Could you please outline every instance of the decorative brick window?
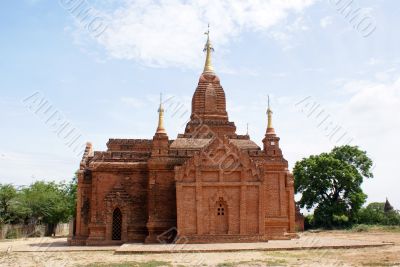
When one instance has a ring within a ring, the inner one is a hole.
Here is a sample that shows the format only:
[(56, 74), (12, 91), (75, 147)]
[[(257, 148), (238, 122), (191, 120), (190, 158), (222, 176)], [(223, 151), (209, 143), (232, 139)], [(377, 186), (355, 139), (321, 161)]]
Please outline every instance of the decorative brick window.
[(216, 206), (216, 232), (219, 234), (227, 234), (228, 232), (228, 210), (227, 205), (223, 198), (222, 197), (217, 201)]
[(122, 214), (119, 208), (116, 208), (113, 213), (112, 230), (112, 240), (121, 240), (122, 224)]
[(217, 215), (220, 216), (224, 216), (225, 214), (225, 210), (224, 206), (221, 205), (223, 204), (219, 204), (218, 211)]

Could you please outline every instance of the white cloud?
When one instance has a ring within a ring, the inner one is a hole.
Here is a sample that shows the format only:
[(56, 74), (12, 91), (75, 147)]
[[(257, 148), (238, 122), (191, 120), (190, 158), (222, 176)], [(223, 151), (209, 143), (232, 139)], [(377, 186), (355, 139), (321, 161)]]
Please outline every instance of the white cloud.
[(397, 71), (397, 69), (395, 68), (389, 68), (389, 69), (382, 71), (379, 72), (375, 74), (375, 78), (378, 80), (383, 82), (388, 81), (392, 78), (391, 76), (392, 73)]
[[(351, 140), (350, 145), (356, 145), (367, 152), (375, 164), (373, 171), (375, 177), (364, 182), (363, 187), (368, 196), (368, 202), (383, 201), (386, 196), (394, 203), (400, 203), (400, 198), (397, 187), (392, 185), (398, 185), (398, 168), (400, 144), (398, 137), (400, 130), (400, 121), (397, 117), (400, 112), (400, 72), (390, 68), (381, 70), (377, 73), (384, 72), (389, 76), (384, 80), (378, 79), (376, 74), (372, 74), (368, 80), (336, 80), (332, 82), (335, 88), (335, 93), (340, 97), (333, 97), (329, 99), (320, 99), (320, 108), (309, 117), (304, 112), (299, 117), (296, 113), (286, 115), (285, 119), (280, 119), (279, 122), (288, 122), (288, 127), (276, 127), (282, 140), (281, 144), (284, 149), (285, 154), (292, 166), (294, 162), (304, 156), (328, 151), (335, 145), (342, 145), (342, 143), (334, 143), (341, 134), (346, 133), (346, 139)], [(323, 130), (329, 121), (333, 122), (333, 126), (341, 127), (341, 132), (331, 140)], [(322, 120), (315, 121), (315, 117), (321, 109), (326, 112), (320, 118), (324, 119), (326, 114), (329, 118), (320, 128), (315, 125)], [(276, 106), (276, 116), (281, 116), (288, 104), (280, 111)], [(299, 101), (288, 95), (289, 102), (295, 103)], [(296, 132), (287, 132), (291, 127), (296, 128)]]
[[(126, 1), (109, 15), (110, 21), (107, 29), (98, 40), (104, 46), (111, 56), (115, 58), (136, 60), (146, 65), (159, 66), (199, 67), (201, 51), (205, 36), (202, 35), (208, 22), (212, 25), (212, 39), (215, 45), (219, 49), (224, 47), (242, 31), (264, 31), (282, 21), (291, 13), (299, 13), (312, 4), (316, 0), (274, 0), (270, 1), (258, 0), (226, 0), (214, 1), (210, 0), (196, 1), (172, 0), (145, 0)], [(305, 28), (300, 19), (293, 27)]]
[(288, 31), (293, 32), (301, 31), (305, 31), (309, 30), (309, 28), (306, 23), (306, 21), (304, 17), (299, 17), (290, 25), (289, 25), (286, 27)]
[(309, 28), (304, 17), (300, 16), (295, 19), (293, 23), (287, 25), (282, 29), (278, 31), (271, 31), (270, 33), (270, 37), (277, 41), (281, 46), (284, 51), (290, 50), (298, 45), (298, 43), (296, 43), (294, 38), (295, 34), (301, 32), (309, 30)]
[(391, 71), (386, 72), (389, 77), (384, 80), (376, 79), (360, 81), (354, 81), (346, 83), (343, 88), (349, 93), (350, 99), (338, 107), (338, 114), (343, 120), (349, 130), (355, 137), (354, 144), (367, 151), (377, 166), (374, 170), (375, 178), (371, 180), (366, 181), (364, 186), (366, 191), (369, 195), (369, 202), (374, 201), (384, 201), (385, 195), (399, 204), (400, 200), (396, 186), (389, 186), (398, 184), (397, 169), (399, 157), (400, 143), (398, 140), (398, 134), (400, 131), (400, 121), (397, 117), (400, 112), (400, 73)]
[(350, 82), (345, 85), (346, 90), (353, 92), (353, 94), (345, 109), (346, 113), (355, 116), (354, 121), (356, 128), (361, 131), (376, 132), (377, 135), (370, 135), (372, 136), (383, 135), (389, 133), (385, 130), (395, 130), (400, 133), (400, 121), (392, 119), (400, 112), (400, 75), (399, 75), (391, 81), (385, 82), (388, 78), (383, 81), (379, 79), (376, 81), (362, 81)]
[(367, 61), (367, 63), (368, 65), (373, 66), (378, 65), (383, 63), (383, 60), (372, 57)]
[(325, 28), (333, 23), (333, 17), (329, 16), (325, 17), (320, 20), (320, 26), (323, 28)]
[(288, 34), (282, 31), (272, 31), (270, 34), (271, 37), (277, 41), (284, 43), (289, 41), (290, 39), (291, 41), (291, 36)]

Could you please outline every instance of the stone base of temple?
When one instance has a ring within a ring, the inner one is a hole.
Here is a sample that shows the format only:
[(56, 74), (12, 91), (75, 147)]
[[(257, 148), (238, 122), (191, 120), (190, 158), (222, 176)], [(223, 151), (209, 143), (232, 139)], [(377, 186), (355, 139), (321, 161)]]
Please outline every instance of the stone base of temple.
[(68, 245), (73, 246), (85, 246), (86, 244), (86, 242), (87, 238), (72, 237), (68, 237), (67, 241)]
[(175, 243), (182, 244), (189, 243), (193, 244), (194, 243), (240, 243), (245, 242), (243, 243), (258, 242), (266, 242), (270, 239), (267, 236), (263, 235), (241, 235), (225, 234), (223, 235), (181, 235), (177, 237)]
[(118, 240), (110, 240), (98, 239), (88, 238), (72, 237), (68, 237), (67, 241), (68, 245), (73, 246), (118, 246), (123, 244), (127, 242), (128, 241)]
[(290, 239), (297, 239), (301, 237), (296, 233), (294, 232), (288, 232), (290, 233), (286, 233), (285, 232), (284, 237), (288, 237)]
[(125, 243), (126, 243), (126, 241), (116, 240), (92, 240), (88, 239), (86, 242), (86, 245), (89, 246), (116, 246), (121, 245)]
[(166, 236), (164, 231), (161, 231), (157, 232), (153, 232), (146, 237), (144, 243), (149, 244), (166, 244), (173, 243), (174, 240), (176, 235), (177, 234), (173, 235)]
[(177, 234), (177, 228), (173, 225), (177, 225), (175, 220), (170, 220), (168, 221), (158, 221), (148, 222), (147, 225), (148, 231), (148, 235), (145, 240), (146, 245), (147, 244), (156, 244), (156, 243), (160, 244), (173, 243)]

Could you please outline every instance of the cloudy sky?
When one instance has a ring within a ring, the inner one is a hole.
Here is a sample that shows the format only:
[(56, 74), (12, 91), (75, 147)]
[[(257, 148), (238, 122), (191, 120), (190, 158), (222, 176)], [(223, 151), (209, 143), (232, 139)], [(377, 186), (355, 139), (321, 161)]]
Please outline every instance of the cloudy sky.
[(265, 131), (267, 94), (271, 96), (275, 130), (281, 138), (281, 145), (291, 167), (304, 157), (330, 150), (335, 146), (347, 143), (360, 146), (374, 161), (374, 178), (365, 182), (364, 188), (369, 197), (368, 201), (384, 201), (386, 197), (400, 209), (399, 179), (400, 123), (400, 56), (399, 47), (400, 2), (393, 0), (318, 0), (219, 0), (186, 1), (182, 0), (56, 0), (21, 0), (3, 2), (0, 6), (0, 121), (2, 129), (0, 143), (0, 183), (29, 184), (36, 179), (57, 180), (69, 180), (79, 165), (81, 147), (87, 141), (91, 141), (96, 150), (103, 150), (108, 138), (152, 138), (156, 128), (158, 95), (161, 91), (167, 99), (166, 128), (171, 139), (184, 130), (184, 125), (189, 116), (191, 97), (195, 89), (204, 61), (203, 49), (207, 24), (211, 23), (211, 38), (215, 47), (214, 64), (226, 93), (229, 117), (236, 125), (239, 133), (245, 134), (248, 122), (250, 137), (260, 145)]

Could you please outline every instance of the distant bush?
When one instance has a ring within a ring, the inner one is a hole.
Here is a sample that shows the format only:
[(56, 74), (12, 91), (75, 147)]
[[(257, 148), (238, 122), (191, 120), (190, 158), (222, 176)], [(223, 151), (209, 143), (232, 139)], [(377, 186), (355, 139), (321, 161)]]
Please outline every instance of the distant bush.
[(367, 225), (361, 224), (359, 225), (357, 225), (353, 226), (352, 230), (356, 232), (367, 232), (369, 231), (369, 227)]
[(310, 214), (305, 216), (304, 225), (305, 230), (312, 229), (315, 227), (314, 215), (312, 214)]
[(400, 232), (400, 226), (390, 225), (370, 225), (362, 224), (358, 224), (356, 225), (355, 225), (351, 228), (348, 230), (355, 232), (373, 232), (375, 231), (380, 232), (384, 231), (385, 232)]
[(400, 215), (398, 211), (393, 210), (385, 213), (385, 217), (383, 221), (383, 224), (386, 225), (400, 225)]
[(7, 232), (5, 238), (8, 239), (14, 239), (18, 237), (16, 229), (11, 229), (7, 230)]
[(348, 226), (349, 222), (349, 217), (345, 215), (335, 215), (334, 213), (333, 217), (333, 221), (337, 227), (344, 227)]
[(44, 232), (40, 227), (36, 227), (33, 229), (34, 230), (26, 234), (28, 235), (25, 236), (32, 237), (40, 237), (44, 236)]
[[(371, 225), (375, 229), (379, 230), (379, 226), (388, 226), (386, 227), (381, 227), (381, 230), (386, 230), (391, 231), (389, 226), (393, 226), (396, 232), (400, 227), (400, 212), (392, 208), (388, 209), (387, 207), (392, 205), (384, 202), (374, 202), (362, 208), (357, 212), (352, 221), (348, 216), (344, 215), (340, 215), (332, 214), (332, 220), (335, 226), (333, 227), (326, 227), (323, 222), (321, 222), (323, 216), (319, 216), (317, 220), (315, 214), (310, 214), (305, 217), (305, 230), (322, 228), (329, 229), (351, 229), (352, 231), (361, 232), (367, 231), (371, 229)], [(319, 213), (318, 209), (314, 212)]]
[(400, 225), (400, 212), (393, 209), (391, 210), (385, 211), (385, 203), (373, 202), (375, 203), (370, 203), (367, 207), (361, 208), (357, 214), (356, 222), (359, 224), (374, 225)]

